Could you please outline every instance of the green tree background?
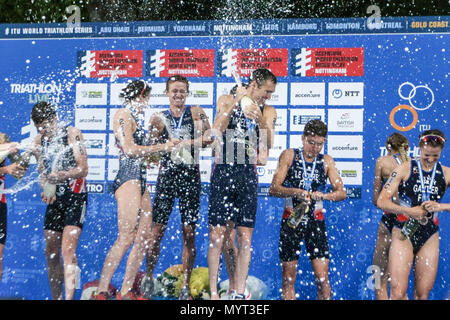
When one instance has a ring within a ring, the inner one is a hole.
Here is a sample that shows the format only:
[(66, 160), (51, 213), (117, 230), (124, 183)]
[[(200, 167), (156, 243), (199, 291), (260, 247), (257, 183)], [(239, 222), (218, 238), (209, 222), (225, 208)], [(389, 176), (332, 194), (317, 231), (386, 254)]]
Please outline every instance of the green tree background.
[(94, 0), (0, 0), (0, 23), (20, 23), (63, 22), (67, 21), (68, 14), (65, 9), (71, 5), (77, 5), (81, 10), (81, 22), (110, 21), (178, 20), (221, 20), (244, 19), (310, 18), (367, 17), (372, 14), (366, 12), (369, 5), (374, 4), (379, 5), (381, 12), (381, 16), (426, 16), (449, 15), (449, 0), (404, 0), (400, 1), (346, 0), (236, 0)]

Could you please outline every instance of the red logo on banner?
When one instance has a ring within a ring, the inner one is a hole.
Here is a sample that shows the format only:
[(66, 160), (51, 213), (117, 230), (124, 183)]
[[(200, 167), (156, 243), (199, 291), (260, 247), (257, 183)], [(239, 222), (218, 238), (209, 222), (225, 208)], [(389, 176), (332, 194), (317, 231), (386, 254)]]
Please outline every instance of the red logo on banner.
[(88, 78), (113, 77), (142, 77), (143, 73), (143, 50), (91, 50), (79, 52), (79, 63), (80, 73), (84, 76)]
[(214, 49), (193, 49), (191, 50), (150, 50), (147, 55), (149, 68), (147, 74), (154, 77), (169, 77), (175, 75), (182, 75), (188, 77), (214, 77)]
[(220, 66), (219, 75), (230, 77), (235, 72), (242, 76), (250, 76), (255, 69), (262, 68), (268, 69), (276, 76), (281, 76), (283, 77), (288, 75), (288, 49), (229, 49), (222, 52), (219, 57), (220, 61)]
[(302, 48), (301, 50), (297, 49), (292, 50), (293, 53), (292, 58), (293, 63), (292, 67), (294, 76), (364, 76), (364, 48)]

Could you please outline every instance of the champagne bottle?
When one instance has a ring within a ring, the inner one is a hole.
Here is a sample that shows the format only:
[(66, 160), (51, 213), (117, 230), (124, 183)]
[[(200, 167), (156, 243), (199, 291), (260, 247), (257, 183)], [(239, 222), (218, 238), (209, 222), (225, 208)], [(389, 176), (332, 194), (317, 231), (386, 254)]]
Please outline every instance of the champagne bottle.
[(295, 229), (299, 224), (305, 213), (306, 214), (309, 210), (309, 206), (306, 202), (302, 202), (296, 206), (292, 211), (292, 212), (287, 221), (288, 226)]
[(46, 180), (42, 187), (43, 192), (44, 196), (49, 197), (51, 197), (55, 195), (56, 193), (56, 185), (51, 183), (47, 181)]
[(6, 158), (7, 156), (8, 158), (9, 152), (8, 148), (7, 150), (1, 151), (0, 152), (0, 163), (2, 163)]
[(243, 110), (249, 106), (249, 105), (254, 104), (254, 101), (249, 97), (245, 95), (241, 98), (240, 103), (241, 107)]
[[(30, 151), (25, 151), (25, 152), (21, 154), (16, 162), (19, 165), (26, 170), (27, 170), (30, 164), (30, 160), (31, 156), (32, 155)], [(23, 177), (23, 174), (13, 174), (13, 177), (17, 179), (19, 179)]]
[(402, 240), (411, 239), (411, 238), (418, 229), (420, 225), (420, 223), (419, 221), (415, 219), (410, 217), (404, 224), (402, 229), (401, 230), (402, 237), (401, 238)]

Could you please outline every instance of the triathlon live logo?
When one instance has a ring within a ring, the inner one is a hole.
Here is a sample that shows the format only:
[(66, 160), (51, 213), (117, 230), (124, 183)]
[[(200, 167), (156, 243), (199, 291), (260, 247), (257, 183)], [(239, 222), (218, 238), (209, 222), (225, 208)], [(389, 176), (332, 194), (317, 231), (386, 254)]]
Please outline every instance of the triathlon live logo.
[(364, 76), (364, 48), (303, 48), (299, 49), (291, 49), (291, 68), (293, 76), (311, 77), (312, 76)]

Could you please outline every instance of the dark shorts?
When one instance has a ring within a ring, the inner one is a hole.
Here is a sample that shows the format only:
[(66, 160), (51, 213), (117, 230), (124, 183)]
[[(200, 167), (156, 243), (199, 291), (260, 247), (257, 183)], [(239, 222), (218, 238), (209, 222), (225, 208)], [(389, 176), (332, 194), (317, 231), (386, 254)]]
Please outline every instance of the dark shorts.
[[(413, 254), (417, 254), (423, 246), (435, 233), (439, 231), (438, 221), (430, 219), (426, 225), (420, 225), (417, 230), (409, 240), (411, 241), (413, 248)], [(402, 229), (405, 222), (400, 222), (397, 218), (393, 227)]]
[(279, 256), (281, 261), (284, 262), (295, 261), (299, 259), (301, 249), (302, 241), (304, 242), (309, 259), (311, 260), (319, 258), (324, 258), (329, 259), (329, 248), (325, 224), (325, 220), (321, 219), (317, 219), (312, 215), (308, 215), (307, 221), (301, 221), (299, 225), (295, 228), (289, 227), (287, 223), (288, 219), (283, 218), (281, 223), (279, 243)]
[(189, 167), (185, 166), (182, 168), (180, 167), (168, 169), (161, 168), (158, 176), (153, 204), (152, 217), (153, 222), (164, 225), (168, 224), (170, 215), (173, 209), (175, 198), (179, 198), (179, 203), (181, 220), (184, 225), (195, 225), (198, 221), (200, 206), (200, 198), (201, 188), (200, 171), (198, 166), (193, 166)]
[(392, 229), (394, 226), (396, 219), (396, 214), (390, 213), (388, 212), (384, 212), (382, 217), (381, 220), (381, 221), (385, 226), (389, 232), (390, 233), (392, 234)]
[(225, 226), (230, 220), (235, 222), (236, 226), (240, 226), (254, 228), (256, 218), (258, 195), (257, 196), (258, 186), (258, 181), (256, 169), (254, 165), (243, 165), (217, 164), (214, 168), (211, 177), (211, 185), (209, 201), (209, 225), (214, 226)]
[(0, 202), (0, 244), (1, 244), (5, 245), (7, 233), (7, 207), (6, 203)]
[(59, 232), (63, 232), (63, 229), (67, 226), (76, 226), (80, 228), (84, 225), (88, 194), (86, 193), (76, 194), (71, 192), (67, 192), (62, 195), (58, 195), (54, 203), (47, 206), (44, 222), (44, 229)]

